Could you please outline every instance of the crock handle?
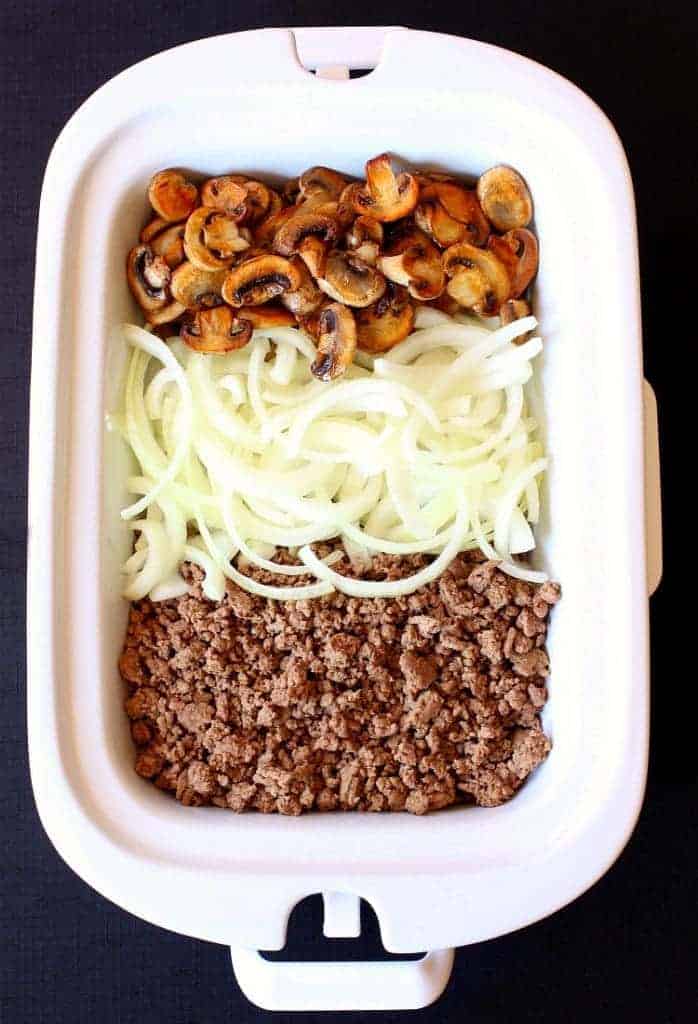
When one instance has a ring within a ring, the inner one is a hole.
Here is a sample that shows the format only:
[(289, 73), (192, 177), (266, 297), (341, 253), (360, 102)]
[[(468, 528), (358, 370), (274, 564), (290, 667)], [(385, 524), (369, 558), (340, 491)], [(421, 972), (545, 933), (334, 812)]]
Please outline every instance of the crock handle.
[(643, 386), (645, 446), (645, 515), (647, 578), (648, 592), (650, 596), (655, 592), (661, 580), (663, 568), (662, 549), (662, 521), (660, 468), (657, 403), (654, 391), (648, 381), (644, 379)]
[[(274, 962), (266, 960), (255, 950), (232, 946), (231, 953), (233, 968), (240, 988), (250, 1001), (265, 1010), (298, 1011), (355, 1011), (419, 1009), (434, 1002), (445, 988), (451, 973), (454, 955), (453, 949), (430, 952), (417, 961), (364, 961)], [(323, 894), (324, 913), (323, 932), (327, 938), (356, 938), (361, 934), (360, 899), (355, 893), (327, 892)]]
[(342, 76), (323, 74), (328, 69), (336, 68), (370, 70), (375, 68), (380, 64), (386, 39), (390, 34), (407, 31), (399, 26), (370, 26), (366, 27), (324, 27), (296, 28), (292, 29), (299, 62), (308, 70), (317, 71), (320, 77), (346, 77)]
[(417, 961), (273, 962), (266, 960), (255, 950), (233, 947), (231, 953), (233, 967), (238, 984), (247, 998), (262, 1009), (273, 1011), (383, 1011), (417, 1009), (427, 1006), (436, 1000), (443, 991), (450, 977), (454, 955), (453, 949), (430, 952)]

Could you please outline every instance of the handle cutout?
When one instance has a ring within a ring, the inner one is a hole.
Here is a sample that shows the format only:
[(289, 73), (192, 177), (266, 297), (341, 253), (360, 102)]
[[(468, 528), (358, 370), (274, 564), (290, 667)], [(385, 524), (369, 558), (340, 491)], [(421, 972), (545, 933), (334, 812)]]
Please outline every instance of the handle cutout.
[(369, 903), (360, 899), (360, 933), (355, 937), (324, 936), (323, 930), (331, 920), (320, 894), (315, 894), (300, 901), (293, 909), (289, 918), (286, 943), (282, 950), (259, 952), (262, 959), (270, 963), (309, 962), (322, 963), (339, 961), (380, 963), (418, 961), (424, 957), (424, 952), (394, 954), (385, 950), (381, 939), (378, 918)]
[(380, 65), (387, 38), (393, 33), (407, 31), (399, 26), (371, 26), (359, 27), (292, 28), (298, 62), (306, 71), (314, 73), (318, 78), (344, 81), (359, 78), (371, 73)]

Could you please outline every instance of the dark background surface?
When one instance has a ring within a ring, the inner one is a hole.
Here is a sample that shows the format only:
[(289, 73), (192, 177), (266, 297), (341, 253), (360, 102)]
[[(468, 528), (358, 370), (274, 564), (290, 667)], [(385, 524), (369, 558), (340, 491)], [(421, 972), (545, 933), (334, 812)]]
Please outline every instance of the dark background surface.
[[(696, 17), (694, 5), (650, 2), (466, 2), (444, 5), (444, 17), (427, 14), (423, 4), (246, 3), (199, 0), (120, 0), (47, 3), (5, 0), (0, 7), (0, 194), (3, 212), (0, 287), (0, 893), (0, 1019), (8, 1024), (143, 1024), (211, 1024), (272, 1019), (243, 1000), (233, 979), (227, 949), (173, 935), (133, 919), (92, 892), (60, 861), (40, 828), (29, 787), (24, 720), (25, 659), (24, 642), (27, 422), (33, 252), (40, 185), (50, 146), (67, 118), (91, 92), (118, 71), (158, 50), (205, 35), (262, 26), (312, 24), (403, 24), (468, 36), (509, 47), (552, 67), (586, 90), (610, 116), (626, 146), (637, 193), (643, 279), (646, 373), (658, 394), (664, 463), (664, 531), (678, 530), (686, 545), (666, 546), (664, 583), (652, 603), (653, 655), (653, 735), (647, 798), (637, 830), (615, 867), (584, 896), (552, 917), (519, 933), (459, 951), (453, 978), (442, 1000), (423, 1014), (427, 1022), (580, 1021), (664, 1024), (696, 1020), (695, 940), (696, 880), (695, 725), (686, 709), (696, 682), (691, 642), (681, 638), (677, 590), (681, 546), (689, 557), (695, 548), (689, 516), (678, 520), (679, 460), (669, 462), (690, 422), (679, 395), (678, 380), (696, 342), (690, 327), (696, 220)], [(319, 908), (313, 903), (299, 913), (288, 944), (294, 955), (318, 954)], [(364, 938), (350, 949), (353, 956), (376, 952), (376, 930), (369, 920)], [(667, 658), (674, 648), (684, 656), (683, 669), (671, 668)]]

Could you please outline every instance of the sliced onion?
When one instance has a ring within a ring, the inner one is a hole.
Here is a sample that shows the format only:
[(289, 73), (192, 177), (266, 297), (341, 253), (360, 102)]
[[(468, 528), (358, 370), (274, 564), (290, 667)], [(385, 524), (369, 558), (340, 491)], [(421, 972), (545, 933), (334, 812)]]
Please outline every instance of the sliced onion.
[(431, 563), (415, 574), (396, 581), (370, 581), (345, 577), (335, 571), (322, 562), (308, 546), (301, 548), (298, 555), (306, 565), (313, 570), (314, 574), (341, 592), (356, 597), (396, 597), (409, 594), (437, 578), (444, 571), (459, 552), (468, 524), (468, 517), (464, 501), (459, 511), (448, 542), (439, 556)]
[(270, 379), (282, 386), (288, 386), (292, 379), (298, 351), (296, 346), (290, 344), (286, 341), (278, 341), (276, 349), (276, 355), (271, 369), (269, 372)]
[[(371, 553), (438, 555), (427, 569), (409, 580), (377, 584), (376, 594), (405, 593), (441, 571), (445, 552), (477, 546), (513, 574), (533, 579), (539, 576), (510, 559), (533, 545), (531, 526), (539, 517), (538, 476), (546, 461), (523, 392), (542, 342), (534, 337), (517, 346), (511, 342), (537, 324), (532, 317), (503, 327), (420, 307), (416, 330), (403, 342), (378, 359), (361, 353), (341, 381), (318, 383), (310, 369), (317, 347), (302, 330), (287, 327), (256, 330), (248, 346), (218, 357), (194, 353), (175, 338), (168, 346), (152, 333), (128, 326), (125, 336), (132, 347), (124, 392), (124, 409), (110, 416), (140, 463), (140, 472), (129, 479), (129, 489), (140, 498), (121, 514), (128, 518), (147, 509), (147, 518), (132, 524), (139, 534), (136, 550), (126, 564), (127, 593), (159, 599), (185, 591), (177, 567), (187, 558), (204, 568), (204, 594), (217, 601), (229, 578), (252, 593), (275, 599), (302, 599), (329, 593), (337, 583), (327, 565), (342, 556), (337, 551), (323, 562), (311, 552), (302, 565), (283, 566), (272, 560), (275, 548), (306, 551), (318, 541), (340, 538), (355, 567), (366, 566)], [(281, 576), (315, 575), (315, 581), (301, 587), (263, 586), (230, 564), (235, 550), (246, 563)], [(457, 518), (467, 505), (473, 529)], [(341, 585), (371, 593), (352, 581)], [(186, 536), (193, 522), (198, 534)], [(155, 358), (161, 367), (150, 373)]]
[[(180, 392), (183, 423), (182, 432), (175, 451), (168, 465), (158, 478), (152, 490), (122, 512), (122, 518), (130, 519), (143, 512), (166, 485), (174, 480), (179, 472), (189, 449), (193, 417), (193, 407), (190, 387), (183, 370), (168, 348), (166, 344), (154, 335), (132, 325), (125, 325), (124, 332), (127, 341), (133, 346), (158, 359), (171, 371), (173, 379), (178, 385)], [(127, 416), (128, 414), (128, 394), (127, 396)]]

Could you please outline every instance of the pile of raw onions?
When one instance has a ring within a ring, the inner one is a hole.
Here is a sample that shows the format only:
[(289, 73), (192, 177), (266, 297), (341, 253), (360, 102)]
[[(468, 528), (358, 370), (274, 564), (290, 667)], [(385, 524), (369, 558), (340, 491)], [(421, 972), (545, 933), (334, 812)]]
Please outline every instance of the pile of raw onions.
[[(257, 330), (246, 348), (224, 355), (197, 354), (175, 339), (166, 342), (138, 327), (126, 324), (122, 334), (131, 348), (121, 410), (109, 418), (109, 425), (122, 433), (141, 469), (127, 483), (137, 500), (121, 513), (137, 535), (133, 554), (124, 565), (126, 598), (159, 600), (184, 594), (188, 588), (178, 570), (184, 561), (194, 562), (204, 569), (204, 593), (213, 600), (223, 597), (226, 577), (256, 595), (285, 600), (317, 597), (337, 590), (357, 596), (392, 597), (409, 593), (440, 575), (460, 550), (478, 547), (512, 576), (539, 582), (547, 578), (512, 559), (535, 546), (531, 527), (539, 518), (539, 479), (547, 463), (524, 397), (532, 360), (543, 348), (536, 335), (514, 345), (537, 326), (532, 316), (498, 328), (422, 307), (413, 334), (381, 357), (360, 356), (342, 379), (329, 384), (317, 381), (309, 370), (316, 351), (311, 339), (295, 327)], [(311, 545), (339, 536), (354, 567), (367, 566), (373, 553), (435, 555), (424, 569), (399, 581), (370, 581), (342, 576), (331, 566), (342, 557), (339, 550), (322, 560)], [(262, 584), (243, 572), (250, 564), (278, 574), (279, 585)], [(282, 566), (271, 560), (278, 549), (290, 549), (297, 564)], [(300, 586), (283, 586), (283, 576), (310, 579)]]

